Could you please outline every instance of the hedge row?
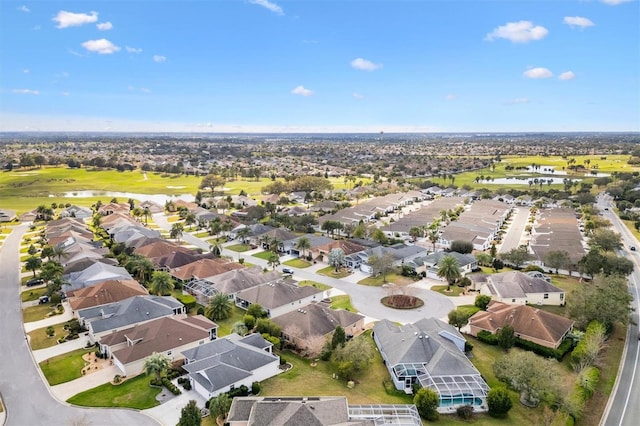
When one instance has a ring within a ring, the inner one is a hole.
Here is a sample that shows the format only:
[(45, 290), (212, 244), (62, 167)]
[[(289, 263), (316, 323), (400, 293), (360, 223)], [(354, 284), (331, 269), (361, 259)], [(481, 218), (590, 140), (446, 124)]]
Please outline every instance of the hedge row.
[[(565, 339), (557, 349), (548, 348), (538, 344), (516, 337), (515, 345), (521, 348), (535, 353), (548, 358), (554, 358), (560, 361), (564, 356), (564, 355), (572, 349), (573, 343), (572, 339)], [(496, 335), (492, 334), (487, 331), (483, 330), (477, 333), (477, 339), (485, 343), (492, 345), (496, 345), (498, 344)]]
[(162, 379), (162, 383), (169, 391), (175, 395), (178, 395), (182, 393), (178, 387), (171, 382), (168, 378), (164, 377)]

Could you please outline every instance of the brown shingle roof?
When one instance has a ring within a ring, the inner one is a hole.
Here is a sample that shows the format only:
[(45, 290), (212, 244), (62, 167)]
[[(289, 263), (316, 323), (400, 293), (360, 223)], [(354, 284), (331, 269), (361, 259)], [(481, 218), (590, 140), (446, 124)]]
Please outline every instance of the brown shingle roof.
[(181, 280), (185, 280), (193, 278), (204, 278), (221, 274), (232, 270), (245, 268), (240, 264), (219, 259), (201, 259), (194, 262), (170, 270), (171, 275)]
[(296, 311), (290, 312), (271, 319), (278, 324), (284, 329), (291, 325), (295, 325), (300, 329), (301, 335), (295, 337), (303, 340), (314, 335), (318, 335), (323, 336), (333, 332), (338, 325), (346, 329), (365, 317), (363, 315), (344, 310), (335, 310), (316, 303), (311, 303)]
[(542, 310), (525, 305), (512, 305), (492, 300), (487, 307), (487, 311), (479, 311), (470, 318), (469, 325), (494, 333), (506, 325), (511, 325), (514, 329), (515, 334), (526, 340), (533, 338), (548, 342), (550, 347), (557, 347), (560, 341), (573, 326), (574, 322), (567, 318)]
[(109, 280), (93, 286), (87, 287), (72, 291), (67, 293), (69, 303), (73, 311), (120, 301), (138, 295), (148, 295), (147, 290), (134, 280)]

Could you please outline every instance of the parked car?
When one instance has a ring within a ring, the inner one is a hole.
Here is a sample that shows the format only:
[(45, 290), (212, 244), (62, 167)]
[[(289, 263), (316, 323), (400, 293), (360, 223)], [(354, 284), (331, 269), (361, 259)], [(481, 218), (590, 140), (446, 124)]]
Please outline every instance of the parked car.
[(636, 251), (636, 247), (634, 246), (630, 246), (630, 250), (632, 251)]
[(44, 295), (39, 297), (39, 304), (44, 304), (49, 303), (49, 296)]
[(294, 272), (291, 268), (285, 267), (283, 267), (282, 271), (283, 273), (292, 275)]
[(40, 279), (34, 279), (31, 279), (26, 282), (26, 286), (29, 287), (40, 285), (44, 283), (44, 280)]
[(531, 271), (526, 273), (533, 278), (539, 278), (544, 280), (548, 282), (551, 282), (551, 278), (545, 274), (538, 271)]

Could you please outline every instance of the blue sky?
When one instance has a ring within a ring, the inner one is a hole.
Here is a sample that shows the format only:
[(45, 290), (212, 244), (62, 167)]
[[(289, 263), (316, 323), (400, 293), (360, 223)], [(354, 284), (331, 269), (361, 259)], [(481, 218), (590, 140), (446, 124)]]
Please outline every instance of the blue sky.
[(89, 1), (5, 1), (0, 2), (0, 131), (40, 130), (45, 131), (341, 132), (634, 131), (640, 131), (640, 2), (633, 0), (466, 0), (285, 0)]

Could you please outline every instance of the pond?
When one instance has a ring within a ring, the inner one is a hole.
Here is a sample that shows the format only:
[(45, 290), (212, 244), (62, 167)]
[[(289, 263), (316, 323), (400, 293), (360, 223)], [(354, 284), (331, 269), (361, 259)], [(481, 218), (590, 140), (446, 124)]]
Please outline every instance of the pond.
[(125, 192), (111, 191), (101, 191), (87, 190), (85, 191), (79, 191), (67, 192), (59, 194), (50, 194), (49, 197), (81, 198), (96, 197), (104, 197), (103, 203), (108, 203), (113, 197), (117, 198), (119, 202), (125, 202), (130, 198), (142, 201), (150, 200), (163, 206), (166, 201), (172, 200), (174, 201), (180, 199), (187, 202), (193, 202), (196, 197), (192, 194), (179, 194), (175, 195), (163, 194), (142, 194)]
[[(529, 181), (534, 181), (534, 179), (538, 179), (538, 186), (540, 181), (546, 186), (550, 180), (552, 184), (563, 184), (566, 178), (554, 177), (510, 177), (508, 178), (497, 178), (490, 181), (483, 181), (482, 184), (493, 184), (504, 185), (508, 184), (527, 185), (529, 184)], [(583, 179), (577, 179), (573, 178), (570, 180), (579, 182)]]

